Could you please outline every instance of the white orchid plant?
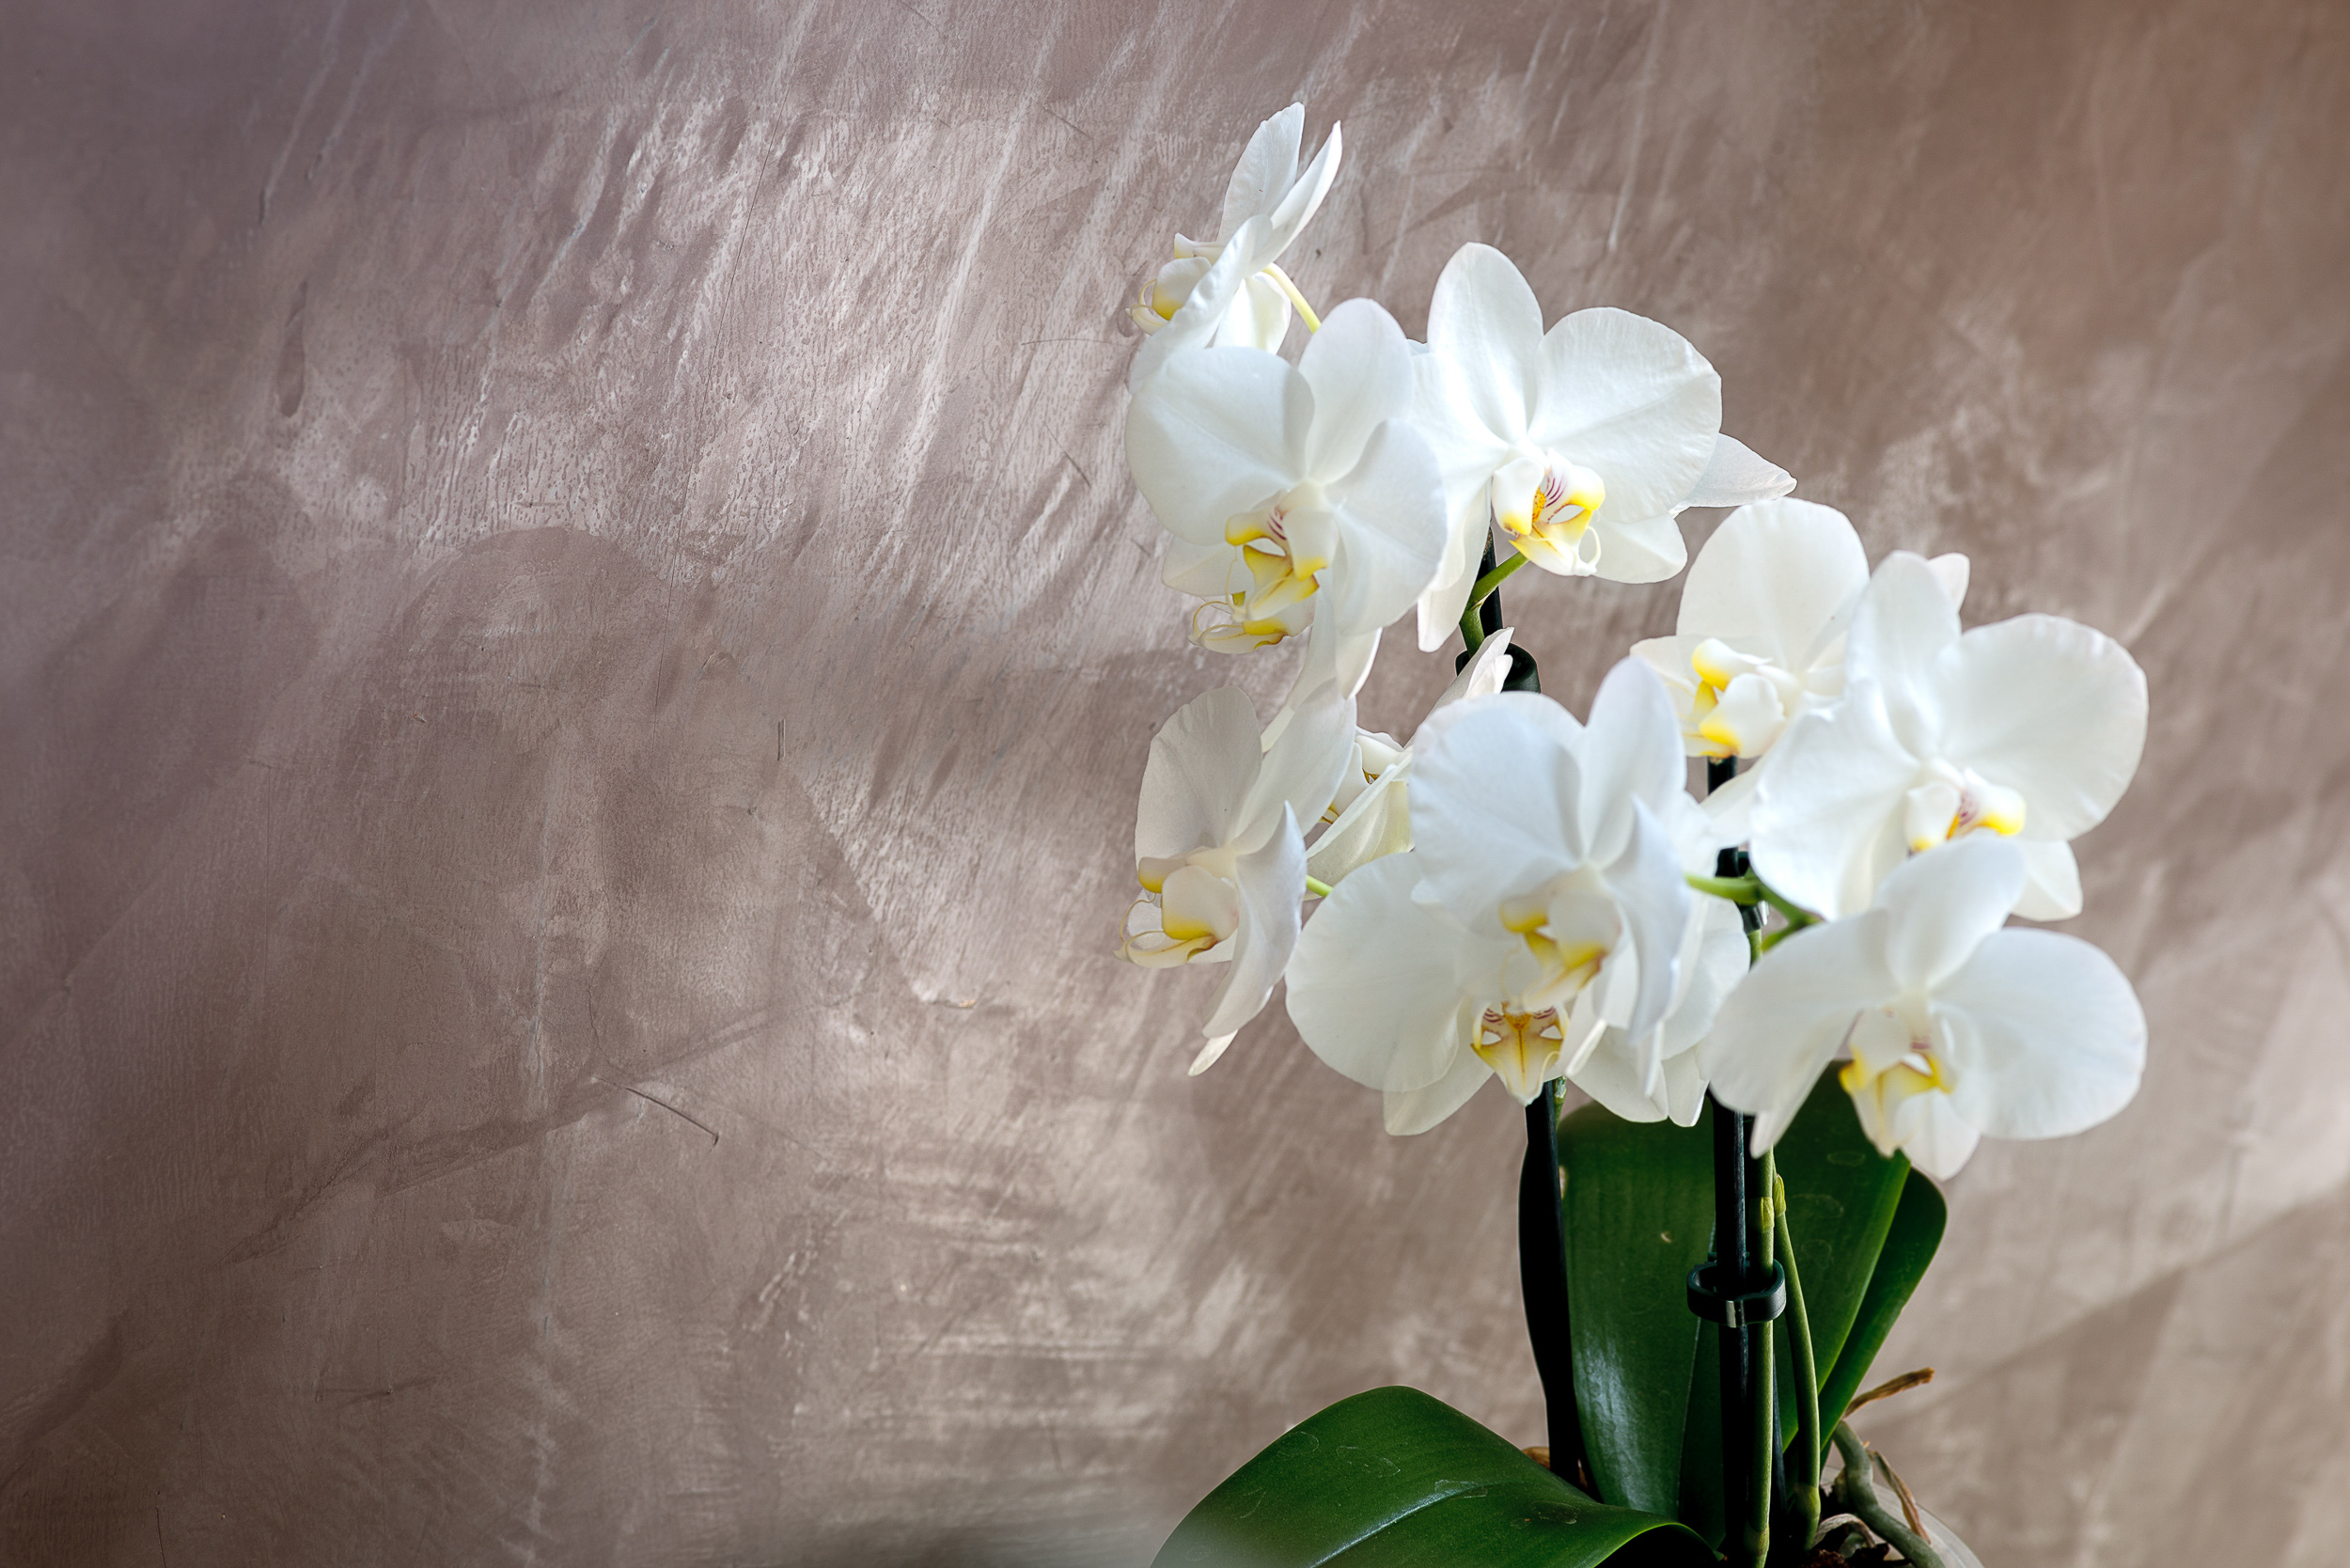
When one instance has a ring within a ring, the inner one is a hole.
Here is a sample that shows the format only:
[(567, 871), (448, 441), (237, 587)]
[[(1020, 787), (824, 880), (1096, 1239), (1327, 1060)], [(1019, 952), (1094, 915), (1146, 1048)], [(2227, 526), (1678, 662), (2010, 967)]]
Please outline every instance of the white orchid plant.
[[(2148, 711), (2143, 675), (2118, 642), (2068, 619), (2035, 614), (1962, 631), (1966, 559), (1891, 553), (1872, 571), (1853, 525), (1722, 431), (1719, 376), (1669, 327), (1605, 306), (1554, 321), (1500, 250), (1466, 244), (1437, 278), (1422, 345), (1370, 299), (1318, 313), (1280, 266), (1339, 174), (1339, 129), (1308, 157), (1302, 104), (1261, 125), (1232, 175), (1214, 243), (1179, 238), (1129, 312), (1145, 336), (1131, 374), (1125, 449), (1199, 648), (1239, 659), (1303, 644), (1294, 685), (1267, 724), (1236, 686), (1206, 691), (1161, 727), (1145, 768), (1120, 955), (1147, 968), (1221, 964), (1190, 1071), (1207, 1071), (1281, 988), (1298, 1037), (1339, 1074), (1379, 1092), (1390, 1134), (1427, 1132), (1495, 1080), (1527, 1110), (1520, 1210), (1522, 1285), (1549, 1425), (1547, 1445), (1523, 1450), (1412, 1389), (1376, 1389), (1319, 1413), (1252, 1460), (1186, 1518), (1160, 1562), (1319, 1563), (1340, 1548), (1472, 1561), (1837, 1563), (1858, 1552), (1932, 1566), (1975, 1560), (1847, 1423), (1872, 1359), (1940, 1238), (1940, 1192), (1984, 1138), (2060, 1137), (2116, 1115), (2139, 1084), (2146, 1024), (2120, 967), (2080, 938), (2008, 922), (2077, 915), (2083, 892), (2070, 843), (2109, 813), (2138, 766)], [(1527, 563), (1555, 574), (1654, 584), (1687, 570), (1674, 635), (1638, 643), (1607, 673), (1584, 721), (1541, 692), (1538, 666), (1500, 618), (1499, 585)], [(1359, 728), (1355, 702), (1386, 628), (1410, 614), (1423, 652), (1461, 637), (1454, 682), (1407, 742)], [(1688, 507), (1734, 508), (1690, 564), (1678, 518)]]

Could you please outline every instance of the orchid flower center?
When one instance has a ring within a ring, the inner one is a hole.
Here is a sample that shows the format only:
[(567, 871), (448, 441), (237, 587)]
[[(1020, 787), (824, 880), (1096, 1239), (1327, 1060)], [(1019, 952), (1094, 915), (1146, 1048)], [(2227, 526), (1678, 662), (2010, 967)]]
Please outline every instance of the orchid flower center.
[(1406, 749), (1386, 734), (1358, 730), (1349, 761), (1337, 791), (1322, 820), (1332, 823), (1386, 773), (1387, 769), (1407, 755)]
[(1872, 1009), (1857, 1017), (1846, 1043), (1851, 1058), (1840, 1073), (1840, 1084), (1855, 1101), (1865, 1128), (1882, 1149), (1899, 1142), (1894, 1129), (1901, 1107), (1916, 1096), (1935, 1092), (1949, 1093), (1956, 1085), (1955, 1074), (1946, 1056), (1935, 1044), (1935, 1027), (1921, 997), (1908, 996), (1888, 1007)]
[(1530, 896), (1503, 902), (1498, 912), (1503, 927), (1519, 936), (1525, 946), (1525, 961), (1512, 964), (1504, 978), (1518, 1007), (1528, 1012), (1573, 1006), (1575, 997), (1596, 978), (1622, 935), (1622, 917), (1615, 900), (1593, 870), (1586, 866), (1555, 880), (1549, 886)]
[(1558, 1074), (1564, 1040), (1563, 1025), (1556, 1009), (1547, 1008), (1530, 1013), (1512, 1011), (1505, 1007), (1487, 1007), (1478, 1023), (1470, 1044), (1478, 1056), (1501, 1077), (1506, 1088), (1523, 1103), (1530, 1101), (1547, 1080)]
[(1605, 486), (1599, 475), (1547, 451), (1521, 455), (1496, 471), (1489, 486), (1489, 506), (1495, 524), (1519, 551), (1548, 571), (1570, 575), (1590, 575), (1597, 571), (1601, 541), (1589, 527), (1605, 500)]
[(1176, 257), (1142, 284), (1136, 305), (1129, 309), (1129, 318), (1148, 336), (1161, 330), (1184, 304), (1212, 264), (1214, 246), (1205, 255), (1188, 247), (1189, 243), (1179, 241)]
[(1270, 647), (1305, 627), (1311, 619), (1310, 601), (1320, 588), (1319, 574), (1330, 566), (1336, 552), (1336, 528), (1321, 486), (1309, 480), (1227, 521), (1224, 537), (1236, 549), (1247, 586), (1229, 594), (1229, 609), (1211, 601), (1195, 619), (1194, 640), (1242, 637), (1254, 647)]
[(1129, 908), (1120, 947), (1120, 955), (1146, 968), (1180, 965), (1209, 954), (1239, 930), (1241, 902), (1236, 877), (1237, 853), (1230, 845), (1202, 846), (1179, 857), (1144, 857), (1137, 862), (1137, 880), (1146, 891)]
[(1692, 651), (1690, 662), (1696, 682), (1684, 720), (1684, 734), (1698, 754), (1713, 757), (1755, 757), (1770, 747), (1802, 701), (1803, 682), (1797, 676), (1760, 657), (1744, 654), (1719, 639), (1706, 638)]
[(2026, 821), (2027, 803), (2019, 792), (1985, 780), (1972, 769), (1959, 770), (1943, 761), (1933, 764), (1929, 776), (1909, 791), (1904, 799), (1904, 836), (1911, 854), (1922, 853), (1972, 831), (1982, 830), (2012, 837), (2021, 832)]

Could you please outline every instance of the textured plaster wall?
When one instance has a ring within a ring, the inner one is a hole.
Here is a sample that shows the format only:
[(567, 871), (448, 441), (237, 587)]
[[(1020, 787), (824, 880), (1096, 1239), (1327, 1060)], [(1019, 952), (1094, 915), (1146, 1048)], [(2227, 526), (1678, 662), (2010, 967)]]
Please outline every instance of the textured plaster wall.
[[(1552, 309), (1612, 302), (1673, 322), (1722, 368), (1730, 428), (1856, 518), (1869, 544), (1972, 552), (1975, 621), (2038, 607), (2112, 629), (2147, 667), (2156, 717), (2136, 792), (2083, 847), (2092, 935), (2137, 977), (2154, 1028), (2147, 1089), (2117, 1123), (2060, 1146), (1987, 1148), (1954, 1187), (1951, 1241), (1885, 1364), (1944, 1370), (1872, 1426), (1931, 1502), (2003, 1568), (2237, 1560), (2328, 1568), (2350, 1527), (2350, 727), (2341, 702), (2350, 654), (2350, 12), (2314, 0), (1833, 5), (1435, 0), (1316, 6), (970, 3), (17, 3), (0, 18), (0, 1558), (19, 1563), (1136, 1563), (1212, 1481), (1324, 1402), (1401, 1379), (1537, 1440), (1512, 1258), (1516, 1115), (1496, 1096), (1414, 1141), (1267, 1019), (1205, 1078), (1183, 1077), (1201, 979), (1114, 962), (1133, 796), (1153, 725), (1232, 668), (1191, 651), (1119, 456), (1125, 295), (1175, 228), (1208, 225), (1228, 163), (1256, 119), (1297, 96), (1346, 123), (1349, 164), (1294, 272), (1321, 300), (1374, 291), (1416, 332), (1441, 261), (1471, 237), (1516, 256)], [(1669, 626), (1672, 591), (1517, 580), (1512, 616), (1573, 705), (1630, 638)], [(1377, 722), (1408, 726), (1449, 666), (1393, 650), (1367, 698)], [(1287, 680), (1280, 654), (1238, 672), (1261, 700)]]

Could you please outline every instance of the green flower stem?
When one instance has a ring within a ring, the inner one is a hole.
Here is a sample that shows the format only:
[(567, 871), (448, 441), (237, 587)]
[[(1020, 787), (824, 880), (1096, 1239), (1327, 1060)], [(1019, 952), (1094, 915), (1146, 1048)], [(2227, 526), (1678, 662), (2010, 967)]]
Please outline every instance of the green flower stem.
[(1295, 285), (1278, 265), (1270, 263), (1262, 270), (1287, 296), (1299, 314), (1310, 333), (1318, 333), (1321, 322)]
[(1753, 873), (1737, 876), (1710, 876), (1687, 875), (1684, 880), (1693, 889), (1744, 906), (1765, 904), (1780, 913), (1788, 922), (1787, 930), (1770, 934), (1764, 946), (1792, 932), (1819, 922), (1819, 917), (1791, 902)]
[(1847, 1422), (1840, 1421), (1834, 1430), (1833, 1442), (1843, 1459), (1843, 1467), (1832, 1491), (1832, 1500), (1839, 1511), (1852, 1513), (1919, 1568), (1945, 1568), (1942, 1560), (1925, 1542), (1878, 1498), (1872, 1481), (1870, 1455)]
[(1524, 564), (1528, 557), (1514, 554), (1481, 575), (1474, 585), (1459, 623), (1468, 651), (1474, 652), (1485, 638), (1478, 612), (1485, 600), (1512, 573)]
[[(1771, 1545), (1770, 1519), (1773, 1497), (1773, 1458), (1777, 1451), (1774, 1339), (1775, 1322), (1765, 1321), (1754, 1329), (1752, 1430), (1747, 1544), (1754, 1568), (1765, 1568)], [(1779, 1190), (1773, 1155), (1766, 1153), (1762, 1159), (1753, 1249), (1759, 1275), (1767, 1279), (1774, 1262), (1777, 1208), (1775, 1194)]]
[(1305, 878), (1307, 891), (1313, 896), (1324, 898), (1330, 896), (1332, 889), (1331, 886), (1309, 875)]
[(1797, 1435), (1796, 1468), (1791, 1482), (1792, 1497), (1804, 1524), (1797, 1549), (1810, 1549), (1821, 1519), (1820, 1477), (1822, 1457), (1816, 1356), (1788, 1219), (1784, 1182), (1773, 1171), (1777, 1245), (1788, 1284), (1792, 1362), (1794, 1374)]

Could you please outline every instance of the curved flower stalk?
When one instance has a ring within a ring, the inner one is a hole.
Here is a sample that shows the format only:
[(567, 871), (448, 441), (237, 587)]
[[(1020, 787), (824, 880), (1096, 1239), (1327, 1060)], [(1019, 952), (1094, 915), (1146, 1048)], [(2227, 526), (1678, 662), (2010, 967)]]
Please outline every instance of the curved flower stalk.
[(1758, 1155), (1777, 1142), (1824, 1069), (1841, 1054), (1849, 1058), (1841, 1077), (1872, 1142), (1888, 1155), (1899, 1148), (1930, 1175), (1950, 1177), (1967, 1161), (1982, 1137), (2043, 1139), (2080, 1132), (2115, 1115), (2134, 1096), (2143, 1071), (2147, 1027), (2134, 990), (2112, 960), (2089, 943), (2064, 933), (2003, 926), (2027, 884), (2026, 857), (2011, 841), (1975, 836), (1908, 862), (1888, 873), (1869, 909), (1803, 933), (1765, 953), (1723, 1007), (1699, 1054), (1717, 1099), (1754, 1115), (1753, 1151)]
[(1473, 243), (1456, 253), (1438, 279), (1430, 312), (1428, 352), (1419, 361), (1419, 421), (1443, 466), (1449, 517), (1446, 557), (1419, 604), (1420, 646), (1433, 651), (1449, 635), (1468, 600), (1489, 523), (1515, 551), (1549, 572), (1631, 583), (1657, 582), (1680, 571), (1687, 557), (1675, 516), (1686, 505), (1734, 505), (1787, 493), (1794, 481), (1720, 432), (1720, 381), (1709, 364), (1679, 335), (1654, 321), (1607, 307), (1574, 312), (1544, 332), (1541, 307), (1517, 268), (1496, 249)]
[(1253, 348), (1214, 348), (1178, 354), (1133, 398), (1126, 423), (1126, 450), (1136, 484), (1174, 539), (1164, 572), (1167, 583), (1203, 601), (1194, 619), (1194, 639), (1210, 650), (1234, 654), (1272, 646), (1312, 625), (1317, 647), (1308, 661), (1308, 690), (1334, 679), (1347, 694), (1359, 684), (1379, 630), (1409, 609), (1434, 572), (1444, 545), (1443, 493), (1434, 457), (1408, 421), (1413, 393), (1412, 353), (1398, 325), (1376, 303), (1357, 299), (1335, 309), (1294, 365)]
[(1332, 698), (1302, 706), (1277, 744), (1265, 748), (1249, 700), (1235, 687), (1212, 690), (1180, 709), (1153, 739), (1142, 783), (1136, 837), (1136, 877), (1144, 890), (1128, 910), (1119, 954), (1147, 968), (1197, 963), (1228, 964), (1200, 1030), (1208, 1039), (1190, 1069), (1198, 1074), (1217, 1059), (1239, 1028), (1261, 1010), (1295, 947), (1306, 887), (1306, 855), (1297, 822), (1319, 814), (1337, 790), (1355, 730), (1353, 702)]
[[(1414, 747), (1384, 733), (1358, 730), (1349, 765), (1324, 819), (1328, 825), (1308, 849), (1308, 873), (1332, 886), (1372, 859), (1411, 848), (1407, 781)], [(1499, 694), (1510, 671), (1510, 629), (1504, 628), (1487, 638), (1431, 708), (1429, 718), (1467, 698)]]
[(2016, 912), (2033, 919), (2061, 918), (2079, 912), (2081, 885), (2068, 841), (2101, 823), (2131, 781), (2142, 751), (2148, 712), (2144, 676), (2124, 648), (2098, 632), (2059, 617), (2026, 615), (1961, 634), (1955, 606), (1930, 562), (1897, 552), (1880, 564), (1855, 614), (1844, 662), (1845, 690), (1837, 702), (1799, 715), (1778, 741), (1754, 787), (1751, 855), (1756, 870), (1782, 895), (1831, 917), (1867, 907), (1877, 885), (1905, 856), (1979, 831), (2013, 837), (2021, 850), (2029, 879)]
[(1706, 820), (1681, 787), (1682, 760), (1668, 703), (1651, 673), (1627, 659), (1605, 682), (1586, 728), (1547, 698), (1514, 692), (1461, 702), (1431, 716), (1415, 741), (1410, 814), (1415, 848), (1371, 860), (1337, 886), (1308, 926), (1290, 968), (1289, 1011), (1310, 1049), (1340, 1072), (1386, 1094), (1388, 1130), (1417, 1133), (1450, 1115), (1491, 1075), (1525, 1104), (1562, 1074), (1634, 1120), (1694, 1119), (1703, 1085), (1668, 1063), (1690, 1053), (1745, 958), (1745, 942), (1729, 904), (1691, 899), (1683, 875), (1711, 854)]
[(1224, 344), (1277, 351), (1287, 333), (1294, 302), (1304, 304), (1277, 262), (1315, 214), (1336, 179), (1342, 149), (1340, 127), (1334, 122), (1324, 144), (1300, 168), (1305, 116), (1304, 104), (1295, 103), (1260, 123), (1228, 182), (1217, 239), (1210, 243), (1176, 236), (1173, 258), (1145, 283), (1128, 316), (1152, 340), (1137, 359), (1129, 385), (1137, 386), (1178, 349)]
[[(1725, 519), (1693, 561), (1682, 591), (1675, 635), (1637, 642), (1632, 651), (1656, 670), (1671, 693), (1690, 756), (1756, 760), (1764, 755), (1795, 716), (1842, 695), (1846, 632), (1870, 577), (1865, 553), (1848, 519), (1831, 508), (1789, 496), (1747, 504)], [(1956, 608), (1963, 602), (1969, 570), (1966, 557), (1952, 553), (1928, 562)]]

